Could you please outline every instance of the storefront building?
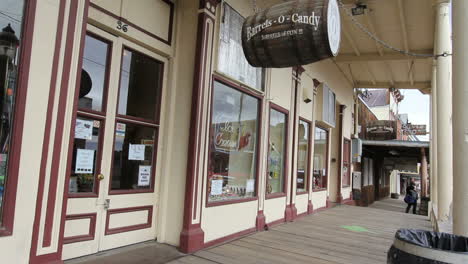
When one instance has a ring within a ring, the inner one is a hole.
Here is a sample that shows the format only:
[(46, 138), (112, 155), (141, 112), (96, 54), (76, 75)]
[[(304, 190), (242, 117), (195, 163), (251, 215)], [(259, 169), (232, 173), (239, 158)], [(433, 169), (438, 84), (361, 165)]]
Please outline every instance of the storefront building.
[(244, 18), (254, 13), (251, 1), (182, 0), (107, 1), (101, 0), (60, 0), (43, 1), (22, 1), (10, 12), (21, 15), (2, 24), (2, 77), (2, 114), (0, 167), (0, 245), (5, 263), (42, 263), (57, 262), (131, 244), (152, 240), (177, 246), (184, 252), (190, 252), (327, 208), (333, 203), (351, 203), (351, 139), (355, 136), (354, 99), (353, 88), (332, 60), (324, 60), (301, 67), (268, 69), (250, 67), (243, 55), (240, 33)]

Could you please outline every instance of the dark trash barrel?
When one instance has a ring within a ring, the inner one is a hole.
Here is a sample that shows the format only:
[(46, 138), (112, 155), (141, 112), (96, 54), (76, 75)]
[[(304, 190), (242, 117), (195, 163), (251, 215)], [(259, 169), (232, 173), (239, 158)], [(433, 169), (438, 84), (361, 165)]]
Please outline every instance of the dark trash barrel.
[(468, 263), (468, 238), (454, 235), (423, 230), (405, 229), (399, 229), (396, 234), (394, 242), (387, 255), (387, 264), (411, 264), (413, 263), (426, 264)]
[(340, 44), (341, 25), (339, 9), (337, 0), (297, 0), (275, 5), (247, 18), (244, 23), (242, 29), (242, 44), (244, 53), (247, 60), (253, 67), (276, 68), (290, 67), (307, 64), (332, 57), (337, 55)]

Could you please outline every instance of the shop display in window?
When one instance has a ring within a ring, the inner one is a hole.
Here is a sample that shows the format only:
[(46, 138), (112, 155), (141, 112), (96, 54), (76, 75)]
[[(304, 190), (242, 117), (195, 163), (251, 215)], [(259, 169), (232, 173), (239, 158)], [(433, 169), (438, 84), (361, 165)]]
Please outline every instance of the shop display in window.
[(0, 33), (0, 125), (0, 228), (3, 224), (4, 196), (8, 187), (8, 166), (10, 158), (10, 152), (12, 148), (11, 143), (14, 131), (13, 131), (15, 112), (15, 105), (17, 90), (19, 62), (19, 53), (22, 42), (20, 38), (21, 36), (24, 6), (25, 1), (19, 0), (3, 5), (2, 13), (16, 14), (13, 16), (9, 15), (4, 15), (0, 17), (0, 28), (2, 29)]
[(239, 91), (220, 82), (214, 82), (213, 99), (212, 119), (210, 135), (211, 135), (210, 152), (208, 190), (208, 201), (212, 202), (241, 199), (256, 196), (255, 190), (257, 147), (259, 100), (254, 97)]
[(285, 160), (286, 148), (287, 137), (286, 139), (287, 123), (287, 116), (286, 114), (274, 109), (270, 109), (269, 143), (268, 164), (267, 186), (266, 191), (267, 194), (280, 193), (284, 193)]
[(319, 127), (315, 127), (314, 149), (313, 164), (313, 189), (317, 190), (318, 189), (327, 189), (327, 182), (328, 174), (327, 170), (328, 162), (328, 142), (329, 138), (328, 135), (328, 131), (324, 129)]
[(158, 137), (159, 114), (162, 89), (162, 81), (164, 64), (156, 59), (132, 49), (124, 47), (122, 55), (122, 62), (120, 72), (120, 82), (117, 115), (115, 126), (113, 161), (111, 175), (111, 191), (120, 191), (131, 192), (148, 191), (154, 188), (155, 160), (156, 156), (155, 149)]
[[(154, 167), (153, 160), (153, 141), (156, 137), (157, 132), (156, 128), (149, 127), (141, 125), (128, 123), (128, 124), (118, 122), (116, 126), (114, 148), (112, 177), (111, 190), (124, 190), (147, 189), (151, 187), (151, 174)], [(125, 127), (125, 132), (122, 133), (121, 127)]]
[(75, 127), (75, 135), (73, 149), (72, 166), (69, 187), (69, 193), (91, 193), (95, 192), (95, 186), (97, 171), (97, 156), (100, 144), (101, 124), (100, 120), (87, 119), (79, 116), (76, 120)]
[[(108, 58), (110, 47), (109, 43), (91, 34), (87, 34), (85, 40), (85, 45), (83, 55), (83, 61), (78, 98), (78, 111), (74, 129), (73, 156), (71, 162), (71, 168), (69, 184), (69, 193), (73, 195), (82, 195), (88, 193), (92, 193), (97, 194), (97, 176), (100, 172), (98, 157), (101, 148), (102, 142), (101, 136), (103, 132), (103, 126), (105, 118), (104, 107), (105, 96), (106, 78), (108, 71)], [(89, 113), (93, 113), (96, 119), (87, 118)]]
[(297, 161), (296, 192), (305, 192), (308, 190), (309, 164), (310, 135), (310, 124), (304, 120), (300, 120), (298, 130), (298, 144)]

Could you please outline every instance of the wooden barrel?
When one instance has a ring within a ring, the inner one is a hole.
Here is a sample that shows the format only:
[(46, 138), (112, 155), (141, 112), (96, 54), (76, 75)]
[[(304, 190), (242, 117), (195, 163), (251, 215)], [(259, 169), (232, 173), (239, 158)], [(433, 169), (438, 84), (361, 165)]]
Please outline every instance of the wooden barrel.
[(275, 68), (289, 67), (308, 64), (331, 57), (336, 56), (339, 50), (341, 29), (339, 8), (336, 0), (296, 0), (272, 6), (246, 19), (243, 25), (242, 32), (242, 42), (244, 53), (248, 62), (254, 67)]

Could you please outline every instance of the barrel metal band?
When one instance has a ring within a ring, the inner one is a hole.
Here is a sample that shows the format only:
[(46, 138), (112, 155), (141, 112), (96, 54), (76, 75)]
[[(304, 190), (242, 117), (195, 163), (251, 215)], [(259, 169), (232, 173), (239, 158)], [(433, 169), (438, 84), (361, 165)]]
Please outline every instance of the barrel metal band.
[(455, 252), (449, 252), (437, 249), (430, 248), (426, 248), (405, 242), (399, 239), (395, 238), (394, 243), (394, 247), (405, 252), (424, 258), (438, 261), (442, 262), (459, 264), (464, 263), (468, 263), (468, 255)]

